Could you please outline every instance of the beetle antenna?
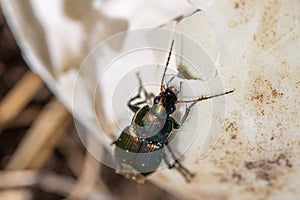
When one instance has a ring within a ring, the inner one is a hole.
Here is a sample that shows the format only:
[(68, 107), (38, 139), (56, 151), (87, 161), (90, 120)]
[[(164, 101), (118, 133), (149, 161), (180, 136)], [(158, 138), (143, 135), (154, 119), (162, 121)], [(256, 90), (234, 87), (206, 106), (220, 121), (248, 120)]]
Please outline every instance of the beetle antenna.
[(193, 103), (198, 102), (204, 100), (205, 100), (216, 97), (224, 95), (229, 94), (235, 91), (236, 90), (232, 90), (222, 93), (214, 95), (208, 96), (202, 96), (196, 99), (190, 100), (177, 100), (177, 103)]
[(176, 76), (177, 75), (173, 75), (173, 77), (168, 81), (166, 85), (167, 85), (167, 89), (168, 88), (170, 83)]
[(163, 85), (167, 69), (167, 68), (169, 64), (170, 59), (173, 46), (174, 42), (174, 40), (173, 38), (171, 45), (169, 53), (166, 64), (163, 74), (163, 76), (161, 82), (161, 92), (164, 92), (164, 88)]

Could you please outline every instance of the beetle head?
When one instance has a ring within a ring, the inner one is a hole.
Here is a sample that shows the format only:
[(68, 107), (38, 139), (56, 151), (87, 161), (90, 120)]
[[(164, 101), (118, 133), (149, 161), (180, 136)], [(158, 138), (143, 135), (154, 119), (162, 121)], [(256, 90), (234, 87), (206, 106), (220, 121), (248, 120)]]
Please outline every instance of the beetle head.
[(177, 97), (178, 92), (176, 88), (172, 86), (171, 86), (167, 88), (157, 96), (154, 99), (154, 104), (157, 104), (163, 106), (163, 107), (166, 111), (168, 115), (173, 113), (176, 109)]

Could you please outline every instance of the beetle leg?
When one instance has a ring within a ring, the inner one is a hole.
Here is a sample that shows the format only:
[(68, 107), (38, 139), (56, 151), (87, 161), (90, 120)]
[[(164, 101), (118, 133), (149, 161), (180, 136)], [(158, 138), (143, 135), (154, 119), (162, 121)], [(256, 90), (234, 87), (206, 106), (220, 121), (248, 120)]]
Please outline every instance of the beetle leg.
[[(127, 106), (135, 113), (140, 109), (140, 105), (146, 103), (150, 101), (150, 103), (152, 98), (156, 96), (152, 93), (148, 93), (143, 86), (142, 81), (139, 75), (139, 73), (138, 73), (136, 74), (139, 82), (139, 87), (138, 94), (132, 98), (128, 101)], [(132, 102), (137, 99), (141, 99), (141, 94), (144, 93), (145, 97), (145, 99), (133, 104)]]
[(177, 75), (173, 75), (167, 83), (166, 85), (168, 89), (170, 82), (171, 84), (171, 82), (176, 76)]
[(180, 85), (178, 93), (180, 93), (182, 89), (182, 85), (183, 83), (184, 82), (180, 81)]
[(174, 153), (171, 148), (167, 145), (166, 145), (174, 160), (174, 162), (172, 165), (171, 163), (168, 159), (166, 155), (164, 156), (164, 160), (168, 166), (170, 168), (168, 169), (175, 168), (176, 168), (180, 174), (184, 177), (187, 182), (190, 182), (191, 180), (195, 175), (188, 170), (187, 168), (182, 165), (176, 157)]
[[(179, 129), (180, 128), (180, 124), (174, 119), (175, 118), (169, 117), (170, 120), (172, 120), (174, 130), (175, 129)], [(166, 144), (167, 144), (167, 143), (166, 142)]]
[(173, 151), (169, 145), (165, 145), (167, 146), (167, 148), (171, 154), (173, 158), (175, 161), (174, 162), (178, 164), (178, 166), (182, 169), (188, 174), (193, 177), (194, 175), (194, 174), (190, 172), (187, 168), (182, 165), (176, 157)]
[(186, 182), (190, 182), (194, 176), (194, 174), (193, 174), (187, 169), (182, 165), (181, 164), (178, 160), (175, 160), (175, 161), (172, 165), (166, 157), (164, 157), (164, 161), (165, 161), (169, 168), (170, 169), (174, 168), (183, 176), (186, 181)]
[(180, 124), (180, 126), (184, 123), (187, 118), (189, 114), (191, 109), (197, 102), (193, 102), (193, 103), (186, 107), (186, 109), (184, 115), (181, 120), (179, 124)]

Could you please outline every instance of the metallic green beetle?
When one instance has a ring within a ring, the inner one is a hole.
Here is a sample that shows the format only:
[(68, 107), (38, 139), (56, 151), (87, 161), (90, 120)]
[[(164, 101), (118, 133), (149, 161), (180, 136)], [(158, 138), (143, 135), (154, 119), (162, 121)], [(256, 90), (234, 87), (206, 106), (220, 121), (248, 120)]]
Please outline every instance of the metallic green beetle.
[[(174, 42), (173, 39), (166, 64), (161, 82), (161, 90), (159, 95), (155, 97), (152, 106), (147, 105), (142, 107), (138, 107), (154, 96), (153, 94), (148, 94), (142, 86), (141, 80), (139, 76), (140, 87), (139, 92), (136, 96), (129, 100), (128, 105), (129, 107), (135, 114), (130, 125), (125, 128), (117, 140), (112, 143), (116, 145), (114, 156), (118, 166), (117, 172), (135, 180), (142, 183), (145, 177), (156, 171), (163, 159), (165, 161), (169, 168), (175, 168), (180, 172), (187, 182), (190, 182), (194, 175), (179, 162), (169, 145), (168, 146), (169, 139), (172, 135), (174, 129), (179, 129), (180, 127), (188, 117), (190, 110), (197, 102), (219, 96), (231, 93), (234, 91), (233, 90), (223, 93), (211, 96), (202, 96), (193, 100), (178, 100), (177, 97), (181, 88), (178, 90), (172, 86), (164, 85), (165, 74), (169, 63)], [(176, 103), (191, 103), (186, 109), (185, 113), (180, 122), (178, 124), (175, 119), (170, 116), (176, 109)], [(132, 101), (140, 98), (143, 91), (147, 99), (132, 105)], [(168, 150), (174, 161), (170, 162), (165, 149)]]

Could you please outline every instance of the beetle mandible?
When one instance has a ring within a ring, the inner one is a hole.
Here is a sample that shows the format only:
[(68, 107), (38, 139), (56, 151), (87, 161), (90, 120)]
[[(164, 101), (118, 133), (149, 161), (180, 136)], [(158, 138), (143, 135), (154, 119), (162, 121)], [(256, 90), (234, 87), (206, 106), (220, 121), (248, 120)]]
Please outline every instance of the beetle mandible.
[[(169, 83), (172, 79), (165, 85), (164, 82), (174, 43), (174, 39), (171, 44), (171, 45), (161, 81), (160, 91), (159, 95), (148, 94), (146, 90), (143, 88), (141, 78), (138, 76), (140, 87), (137, 95), (129, 100), (127, 104), (130, 109), (135, 113), (130, 125), (125, 128), (120, 135), (112, 144), (116, 145), (114, 156), (118, 166), (117, 173), (122, 174), (127, 177), (135, 180), (140, 183), (144, 182), (145, 177), (156, 171), (163, 159), (168, 166), (168, 167), (177, 169), (187, 182), (190, 182), (194, 175), (185, 167), (181, 163), (176, 157), (170, 146), (168, 145), (169, 139), (172, 135), (174, 129), (179, 129), (187, 118), (192, 107), (198, 102), (223, 95), (225, 95), (233, 92), (233, 90), (218, 94), (209, 96), (201, 96), (198, 98), (191, 100), (178, 100), (178, 94), (181, 90), (181, 86), (178, 91), (174, 86), (169, 86)], [(190, 105), (186, 107), (185, 112), (179, 123), (170, 115), (176, 110), (176, 103), (185, 103)], [(131, 102), (141, 98), (141, 93), (144, 92), (146, 99), (134, 104)], [(154, 97), (153, 104), (151, 107), (147, 105), (140, 107), (140, 105), (147, 102)], [(166, 153), (166, 148), (174, 160), (172, 164)]]

